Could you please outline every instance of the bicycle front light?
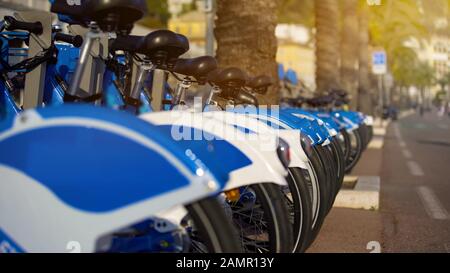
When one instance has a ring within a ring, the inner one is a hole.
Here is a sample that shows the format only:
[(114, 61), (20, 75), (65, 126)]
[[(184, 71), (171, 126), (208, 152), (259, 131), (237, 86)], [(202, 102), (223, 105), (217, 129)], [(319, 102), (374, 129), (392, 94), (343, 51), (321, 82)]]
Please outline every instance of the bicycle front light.
[(280, 138), (278, 140), (277, 154), (281, 162), (285, 168), (288, 168), (290, 164), (291, 160), (290, 149), (289, 144), (284, 140)]

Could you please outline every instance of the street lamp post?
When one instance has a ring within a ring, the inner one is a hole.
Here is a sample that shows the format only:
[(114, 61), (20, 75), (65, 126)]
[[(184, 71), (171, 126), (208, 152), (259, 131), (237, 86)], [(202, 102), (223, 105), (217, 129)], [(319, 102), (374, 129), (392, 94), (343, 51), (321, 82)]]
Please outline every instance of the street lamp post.
[(379, 49), (372, 52), (372, 73), (378, 76), (378, 83), (379, 101), (378, 105), (380, 118), (382, 118), (383, 111), (384, 105), (384, 75), (387, 74), (388, 70), (387, 65), (387, 57), (386, 53), (383, 49)]
[(383, 81), (383, 75), (381, 74), (379, 75), (378, 76), (378, 82), (379, 100), (379, 112), (380, 118), (382, 118), (384, 105), (384, 98)]

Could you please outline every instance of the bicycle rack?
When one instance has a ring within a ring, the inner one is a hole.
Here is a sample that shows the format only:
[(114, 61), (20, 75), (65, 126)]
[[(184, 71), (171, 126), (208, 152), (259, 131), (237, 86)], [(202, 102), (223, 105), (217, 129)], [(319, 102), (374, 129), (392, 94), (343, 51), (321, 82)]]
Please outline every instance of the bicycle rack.
[[(78, 25), (71, 25), (67, 27), (69, 31), (72, 35), (79, 35), (85, 38), (85, 42), (90, 41), (89, 51), (85, 57), (86, 58), (84, 70), (82, 72), (80, 84), (78, 85), (82, 92), (86, 93), (90, 96), (101, 93), (102, 91), (103, 76), (105, 69), (105, 65), (104, 61), (108, 56), (108, 36), (100, 33), (94, 37), (90, 37), (90, 39), (86, 39), (89, 32), (88, 29)], [(76, 90), (77, 92), (73, 91), (71, 92), (75, 93), (70, 95), (75, 95), (80, 90)], [(82, 58), (82, 52), (80, 52), (80, 58)]]
[(152, 108), (155, 111), (162, 111), (163, 109), (164, 92), (165, 88), (166, 78), (167, 73), (163, 70), (157, 69), (155, 69), (153, 73), (153, 79), (151, 96), (152, 98), (151, 102)]
[(140, 64), (133, 60), (132, 69), (132, 83), (134, 83), (131, 89), (131, 94), (130, 94), (133, 98), (137, 98), (138, 91), (142, 90), (144, 83), (146, 77), (150, 71), (153, 71), (153, 79), (151, 92), (150, 96), (151, 100), (151, 104), (153, 111), (162, 111), (164, 104), (163, 105), (165, 85), (167, 77), (167, 73), (163, 70), (153, 68), (155, 67), (150, 63)]

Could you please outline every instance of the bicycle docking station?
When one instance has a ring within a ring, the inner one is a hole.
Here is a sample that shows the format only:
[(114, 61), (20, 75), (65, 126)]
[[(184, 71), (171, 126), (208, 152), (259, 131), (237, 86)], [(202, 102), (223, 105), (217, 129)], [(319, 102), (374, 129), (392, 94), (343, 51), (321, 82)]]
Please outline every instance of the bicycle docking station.
[[(82, 65), (78, 67), (73, 76), (71, 86), (73, 89), (69, 91), (70, 95), (74, 96), (76, 95), (80, 97), (88, 96), (89, 97), (99, 95), (101, 94), (102, 90), (103, 77), (105, 69), (105, 64), (103, 60), (107, 59), (108, 55), (108, 37), (100, 32), (95, 25), (91, 25), (89, 29), (78, 25), (69, 25), (68, 28), (70, 34), (84, 36), (85, 42), (80, 54), (80, 58)], [(79, 86), (78, 89), (75, 87)]]
[[(21, 11), (14, 14), (15, 18), (20, 21), (33, 22), (41, 22), (42, 28), (40, 32), (34, 33), (30, 32), (28, 48), (28, 58), (31, 58), (50, 48), (52, 44), (52, 31), (51, 27), (52, 23), (52, 15), (50, 12), (40, 11)], [(45, 80), (46, 62), (43, 62), (26, 74), (24, 91), (21, 98), (23, 109), (30, 109), (42, 106), (44, 93)]]
[[(237, 67), (220, 67), (214, 57), (181, 58), (190, 49), (187, 36), (167, 30), (156, 30), (144, 36), (130, 35), (133, 25), (145, 15), (146, 0), (121, 0), (117, 1), (53, 1), (50, 8), (64, 25), (52, 26), (53, 13), (38, 11), (19, 12), (5, 18), (0, 29), (19, 33), (21, 43), (9, 43), (4, 57), (10, 55), (9, 46), (28, 52), (27, 59), (16, 64), (2, 63), (5, 90), (0, 90), (0, 100), (6, 101), (12, 110), (1, 111), (0, 130), (3, 165), (0, 193), (12, 202), (0, 202), (0, 210), (12, 212), (1, 217), (0, 246), (6, 242), (11, 246), (7, 252), (104, 252), (119, 253), (139, 252), (304, 253), (315, 240), (336, 199), (335, 207), (375, 210), (379, 207), (380, 177), (348, 177), (340, 191), (345, 175), (355, 167), (373, 136), (372, 124), (364, 114), (340, 108), (349, 98), (346, 90), (334, 90), (328, 95), (302, 100), (309, 105), (306, 109), (293, 105), (268, 110), (258, 103), (258, 95), (264, 95), (275, 82), (267, 75), (251, 75)], [(222, 259), (227, 268), (265, 267), (265, 261), (250, 258)], [(182, 125), (194, 138), (177, 139), (172, 129)], [(197, 119), (180, 121), (169, 112), (174, 109), (182, 114)], [(202, 97), (201, 107), (189, 94), (191, 88)], [(170, 87), (169, 74), (177, 80), (176, 89)], [(184, 258), (179, 267), (195, 267)], [(89, 159), (88, 164), (79, 161), (80, 157)], [(242, 113), (240, 106), (250, 108)], [(87, 167), (83, 172), (72, 172)], [(259, 135), (265, 139), (252, 138)]]

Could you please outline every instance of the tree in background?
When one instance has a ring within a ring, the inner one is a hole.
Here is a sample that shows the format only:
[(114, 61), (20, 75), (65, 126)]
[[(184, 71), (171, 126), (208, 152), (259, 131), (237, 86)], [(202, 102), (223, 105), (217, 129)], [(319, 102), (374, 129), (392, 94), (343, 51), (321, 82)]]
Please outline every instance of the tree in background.
[(415, 70), (419, 62), (418, 58), (416, 54), (413, 49), (406, 47), (400, 47), (395, 49), (392, 53), (393, 55), (389, 58), (394, 58), (398, 60), (392, 64), (391, 68), (391, 72), (395, 80), (395, 84), (396, 88), (394, 96), (399, 96), (399, 105), (406, 107), (410, 105), (409, 95), (408, 92), (409, 88), (415, 84), (415, 80), (416, 74)]
[(438, 91), (436, 95), (435, 101), (437, 105), (443, 105), (441, 104), (447, 105), (450, 101), (450, 72), (448, 72), (436, 81), (436, 82), (440, 87), (439, 93)]
[[(436, 33), (448, 36), (450, 36), (450, 0), (432, 0), (434, 1), (426, 0), (419, 0), (420, 6), (423, 11), (424, 16), (422, 17), (426, 26), (430, 32)], [(444, 21), (447, 20), (447, 22)]]
[(316, 33), (315, 37), (316, 53), (316, 81), (317, 91), (320, 93), (325, 92), (331, 89), (340, 87), (339, 82), (339, 46), (340, 42), (339, 27), (339, 2), (334, 0), (321, 0), (315, 2), (315, 23)]
[(421, 100), (422, 106), (426, 106), (426, 102), (425, 100), (426, 96), (427, 88), (431, 86), (435, 81), (433, 68), (426, 62), (419, 62), (419, 63), (414, 71), (414, 86), (418, 87), (420, 91), (421, 96)]
[[(387, 52), (388, 58), (388, 67), (394, 78), (394, 88), (390, 95), (389, 99), (401, 98), (403, 93), (404, 97), (405, 88), (416, 85), (414, 79), (417, 75), (419, 67), (420, 63), (416, 54), (412, 49), (406, 46), (406, 42), (413, 38), (420, 42), (429, 39), (429, 32), (426, 26), (423, 11), (420, 5), (420, 1), (412, 0), (386, 0), (383, 5), (370, 7), (369, 19), (370, 43), (373, 47), (381, 47)], [(399, 103), (395, 99), (390, 102)]]
[(414, 37), (419, 40), (426, 39), (430, 36), (424, 23), (423, 16), (418, 5), (418, 1), (404, 0), (387, 0), (385, 5), (371, 8), (370, 25), (371, 43), (374, 47), (379, 46), (385, 49), (390, 57), (388, 59), (390, 68), (394, 67), (398, 67), (402, 65), (397, 58), (393, 58), (395, 51), (405, 47), (405, 42)]
[(424, 16), (421, 12), (417, 1), (409, 0), (386, 0), (384, 5), (378, 6), (372, 6), (370, 9), (370, 25), (369, 25), (371, 41), (370, 41), (373, 46), (379, 46), (384, 48), (389, 54), (396, 49), (394, 48), (402, 47), (406, 41), (413, 37), (420, 39), (424, 39), (428, 38), (428, 32), (423, 19)]
[(170, 13), (168, 9), (168, 0), (147, 0), (147, 4), (148, 12), (147, 16), (142, 19), (139, 23), (143, 25), (152, 29), (165, 28), (167, 27), (168, 20), (170, 19)]
[[(275, 34), (275, 30), (277, 23), (277, 11), (280, 0), (217, 0), (217, 16), (215, 28), (215, 35), (217, 42), (217, 49), (216, 56), (221, 67), (235, 66), (245, 70), (253, 76), (264, 74), (271, 75), (274, 79), (278, 79), (276, 57), (277, 49), (277, 40)], [(274, 86), (266, 95), (259, 98), (261, 104), (279, 104), (279, 90), (278, 86)]]
[(342, 19), (342, 24), (340, 50), (340, 86), (347, 91), (351, 97), (350, 108), (356, 111), (358, 102), (358, 67), (359, 57), (357, 53), (360, 45), (357, 41), (359, 37), (358, 33), (359, 29), (358, 24), (358, 0), (341, 0)]
[[(198, 8), (198, 4), (199, 0), (193, 0), (189, 3), (184, 3), (183, 2), (181, 12), (177, 15), (181, 15), (197, 10)], [(202, 0), (201, 0), (199, 1), (204, 1)]]

